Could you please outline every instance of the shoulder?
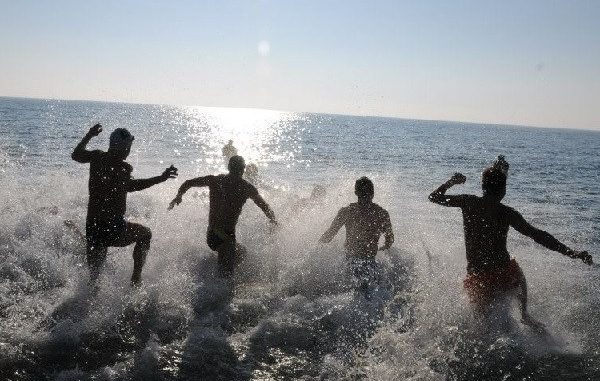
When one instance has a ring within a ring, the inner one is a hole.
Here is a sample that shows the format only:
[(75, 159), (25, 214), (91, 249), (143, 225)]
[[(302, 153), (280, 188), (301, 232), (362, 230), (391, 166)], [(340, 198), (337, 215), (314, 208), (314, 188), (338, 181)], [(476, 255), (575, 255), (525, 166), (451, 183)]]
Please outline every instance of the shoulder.
[(469, 194), (461, 194), (453, 196), (454, 197), (465, 205), (475, 204), (481, 201), (481, 197), (475, 195)]
[(247, 194), (251, 196), (256, 195), (259, 193), (257, 188), (255, 186), (245, 179), (242, 179), (242, 182)]
[(93, 151), (89, 151), (89, 156), (91, 161), (100, 160), (104, 160), (106, 154), (107, 153), (101, 150), (91, 150)]
[(375, 203), (373, 203), (373, 208), (376, 213), (380, 216), (385, 218), (388, 217), (389, 217), (389, 213), (386, 209)]

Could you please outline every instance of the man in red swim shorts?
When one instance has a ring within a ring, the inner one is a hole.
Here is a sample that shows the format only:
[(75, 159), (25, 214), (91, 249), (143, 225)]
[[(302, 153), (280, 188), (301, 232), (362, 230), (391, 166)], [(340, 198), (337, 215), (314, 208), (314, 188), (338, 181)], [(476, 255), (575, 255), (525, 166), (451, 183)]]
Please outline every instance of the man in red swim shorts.
[(519, 212), (501, 203), (506, 193), (506, 185), (508, 164), (501, 155), (493, 166), (483, 171), (482, 178), (483, 196), (467, 195), (445, 195), (446, 191), (454, 185), (462, 184), (467, 180), (464, 175), (457, 173), (449, 180), (429, 195), (429, 200), (440, 205), (461, 208), (463, 217), (467, 263), (467, 276), (463, 283), (477, 313), (485, 313), (491, 303), (499, 297), (515, 291), (519, 298), (522, 320), (524, 324), (535, 324), (533, 319), (527, 314), (527, 289), (525, 277), (516, 261), (511, 259), (506, 247), (507, 234), (510, 227), (531, 238), (536, 242), (551, 250), (559, 252), (572, 258), (580, 259), (588, 265), (592, 265), (592, 257), (585, 251), (574, 251), (549, 234), (530, 225)]

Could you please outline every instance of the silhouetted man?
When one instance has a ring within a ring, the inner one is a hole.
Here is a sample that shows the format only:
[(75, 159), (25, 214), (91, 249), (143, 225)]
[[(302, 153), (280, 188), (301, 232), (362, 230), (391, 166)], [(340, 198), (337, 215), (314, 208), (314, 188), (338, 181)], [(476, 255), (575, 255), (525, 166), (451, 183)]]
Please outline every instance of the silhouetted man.
[(235, 268), (241, 261), (245, 253), (245, 248), (236, 242), (236, 225), (244, 204), (250, 197), (256, 204), (273, 223), (277, 224), (274, 213), (259, 193), (256, 188), (242, 177), (245, 169), (245, 160), (240, 156), (233, 156), (228, 163), (229, 174), (223, 174), (215, 176), (211, 175), (185, 181), (181, 186), (176, 196), (169, 205), (169, 210), (182, 202), (182, 196), (192, 187), (209, 187), (209, 196), (210, 202), (209, 219), (207, 233), (207, 243), (210, 248), (218, 253), (219, 272), (224, 276), (230, 276)]
[[(388, 250), (395, 240), (389, 215), (387, 211), (372, 201), (374, 196), (374, 186), (371, 180), (366, 177), (362, 177), (355, 182), (355, 191), (358, 201), (340, 209), (330, 227), (321, 237), (319, 242), (324, 243), (330, 242), (343, 225), (346, 229), (345, 249), (347, 257), (357, 277), (362, 278), (365, 271), (369, 272), (374, 262), (378, 250)], [(379, 239), (383, 233), (385, 237), (385, 244), (378, 249)]]
[(538, 324), (527, 314), (527, 288), (525, 278), (515, 259), (511, 259), (506, 247), (507, 234), (510, 226), (547, 248), (561, 253), (572, 258), (580, 259), (587, 264), (592, 264), (592, 257), (585, 251), (579, 252), (571, 249), (546, 232), (535, 228), (524, 219), (519, 212), (501, 203), (506, 191), (508, 164), (501, 156), (493, 166), (483, 171), (482, 178), (483, 196), (467, 195), (446, 195), (445, 192), (454, 185), (463, 184), (467, 177), (458, 173), (428, 196), (430, 201), (445, 206), (462, 208), (467, 264), (467, 275), (464, 284), (477, 313), (486, 313), (490, 305), (496, 298), (515, 292), (519, 298), (522, 320), (525, 324)]
[(110, 136), (109, 148), (107, 152), (99, 150), (90, 151), (86, 150), (87, 143), (101, 132), (102, 128), (100, 124), (96, 124), (88, 132), (72, 153), (72, 159), (81, 163), (90, 163), (89, 190), (89, 198), (86, 225), (87, 259), (92, 281), (96, 280), (105, 261), (108, 247), (123, 247), (135, 243), (133, 255), (134, 265), (131, 281), (133, 285), (138, 285), (141, 281), (141, 273), (150, 244), (151, 238), (151, 230), (139, 224), (128, 222), (124, 219), (126, 208), (127, 193), (142, 190), (177, 176), (177, 169), (172, 166), (166, 169), (162, 175), (147, 179), (133, 179), (131, 175), (133, 168), (125, 160), (129, 154), (134, 137), (126, 129), (120, 128), (115, 129)]

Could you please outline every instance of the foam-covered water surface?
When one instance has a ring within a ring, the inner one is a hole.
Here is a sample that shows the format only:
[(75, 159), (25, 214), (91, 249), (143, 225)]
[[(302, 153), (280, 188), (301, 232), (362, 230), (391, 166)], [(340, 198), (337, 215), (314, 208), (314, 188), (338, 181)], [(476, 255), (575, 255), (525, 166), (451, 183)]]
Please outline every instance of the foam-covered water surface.
[[(237, 380), (297, 379), (444, 380), (600, 379), (600, 270), (554, 253), (513, 232), (509, 238), (509, 251), (519, 262), (528, 280), (531, 314), (546, 325), (542, 331), (525, 327), (505, 308), (490, 322), (475, 321), (462, 288), (466, 265), (460, 212), (428, 203), (427, 195), (457, 170), (468, 176), (467, 184), (451, 192), (479, 193), (479, 172), (499, 154), (504, 154), (511, 165), (506, 203), (520, 210), (529, 221), (576, 249), (588, 249), (596, 261), (600, 234), (600, 194), (598, 190), (600, 134), (592, 132), (278, 112), (274, 111), (34, 100), (0, 98), (0, 378), (10, 380)], [(158, 175), (171, 163), (179, 167), (179, 178), (128, 196), (127, 218), (152, 228), (153, 238), (140, 289), (131, 289), (132, 248), (112, 248), (97, 289), (90, 289), (82, 239), (87, 203), (87, 167), (70, 160), (70, 153), (87, 130), (99, 120), (105, 129), (88, 147), (106, 149), (110, 130), (126, 127), (136, 136), (130, 157), (136, 178)], [(238, 238), (249, 250), (247, 259), (231, 281), (216, 275), (216, 256), (204, 243), (209, 204), (206, 189), (192, 189), (172, 212), (166, 208), (184, 179), (225, 171), (221, 148), (230, 138), (248, 162), (257, 163), (262, 184), (259, 188), (283, 225), (272, 231), (266, 218), (251, 201), (245, 205), (238, 227)], [(395, 249), (379, 254), (372, 283), (366, 288), (357, 285), (346, 269), (343, 253), (343, 230), (329, 246), (316, 243), (341, 206), (353, 201), (353, 180), (365, 174), (375, 180), (376, 202), (390, 211), (396, 239)], [(325, 186), (327, 193), (324, 203), (297, 210), (298, 199), (309, 195), (315, 183)]]

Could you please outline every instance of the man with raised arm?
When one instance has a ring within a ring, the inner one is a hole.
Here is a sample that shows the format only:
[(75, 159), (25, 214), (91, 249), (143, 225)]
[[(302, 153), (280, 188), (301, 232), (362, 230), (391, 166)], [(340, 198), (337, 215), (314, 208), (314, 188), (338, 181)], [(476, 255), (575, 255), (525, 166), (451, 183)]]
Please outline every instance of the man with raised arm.
[(510, 257), (506, 245), (508, 231), (511, 227), (549, 249), (559, 252), (571, 258), (580, 259), (591, 266), (593, 258), (585, 251), (574, 251), (549, 234), (530, 225), (519, 212), (501, 203), (506, 191), (508, 164), (501, 155), (498, 160), (482, 173), (482, 184), (483, 196), (467, 195), (445, 195), (446, 191), (453, 186), (465, 183), (467, 177), (457, 172), (453, 177), (429, 195), (429, 201), (445, 206), (462, 208), (467, 264), (467, 276), (463, 283), (476, 312), (485, 314), (494, 300), (514, 292), (520, 301), (520, 307), (523, 323), (534, 325), (538, 324), (527, 314), (527, 289), (525, 277), (515, 259)]
[(150, 245), (151, 237), (151, 230), (139, 224), (128, 222), (124, 219), (126, 208), (127, 193), (145, 189), (177, 176), (177, 169), (171, 165), (159, 176), (146, 179), (133, 179), (131, 175), (133, 168), (125, 160), (129, 154), (134, 137), (125, 128), (117, 128), (111, 133), (109, 148), (107, 152), (99, 150), (90, 151), (86, 149), (87, 143), (94, 137), (100, 134), (102, 128), (100, 124), (95, 124), (76, 147), (72, 154), (72, 159), (80, 163), (90, 163), (88, 211), (86, 221), (87, 262), (90, 269), (91, 281), (95, 282), (106, 259), (108, 247), (123, 247), (135, 243), (133, 254), (134, 264), (133, 273), (131, 279), (132, 285), (139, 285), (141, 281), (141, 274)]
[(243, 178), (245, 167), (245, 160), (240, 156), (232, 156), (228, 164), (229, 173), (215, 176), (211, 175), (185, 181), (181, 186), (176, 196), (169, 205), (169, 210), (182, 202), (182, 196), (192, 187), (201, 187), (205, 186), (209, 188), (209, 219), (207, 233), (207, 243), (211, 250), (218, 252), (218, 261), (219, 271), (222, 276), (230, 276), (235, 268), (241, 261), (246, 251), (244, 247), (236, 242), (236, 225), (244, 204), (250, 198), (260, 208), (273, 224), (277, 224), (274, 213), (255, 187)]
[[(389, 249), (395, 241), (389, 214), (385, 209), (373, 202), (374, 194), (374, 184), (368, 177), (362, 177), (355, 182), (355, 191), (358, 201), (340, 209), (329, 228), (321, 237), (319, 242), (328, 244), (344, 225), (346, 229), (345, 248), (347, 258), (355, 276), (359, 278), (365, 278), (372, 270), (377, 252)], [(379, 247), (379, 239), (383, 233), (385, 240), (384, 245)]]

